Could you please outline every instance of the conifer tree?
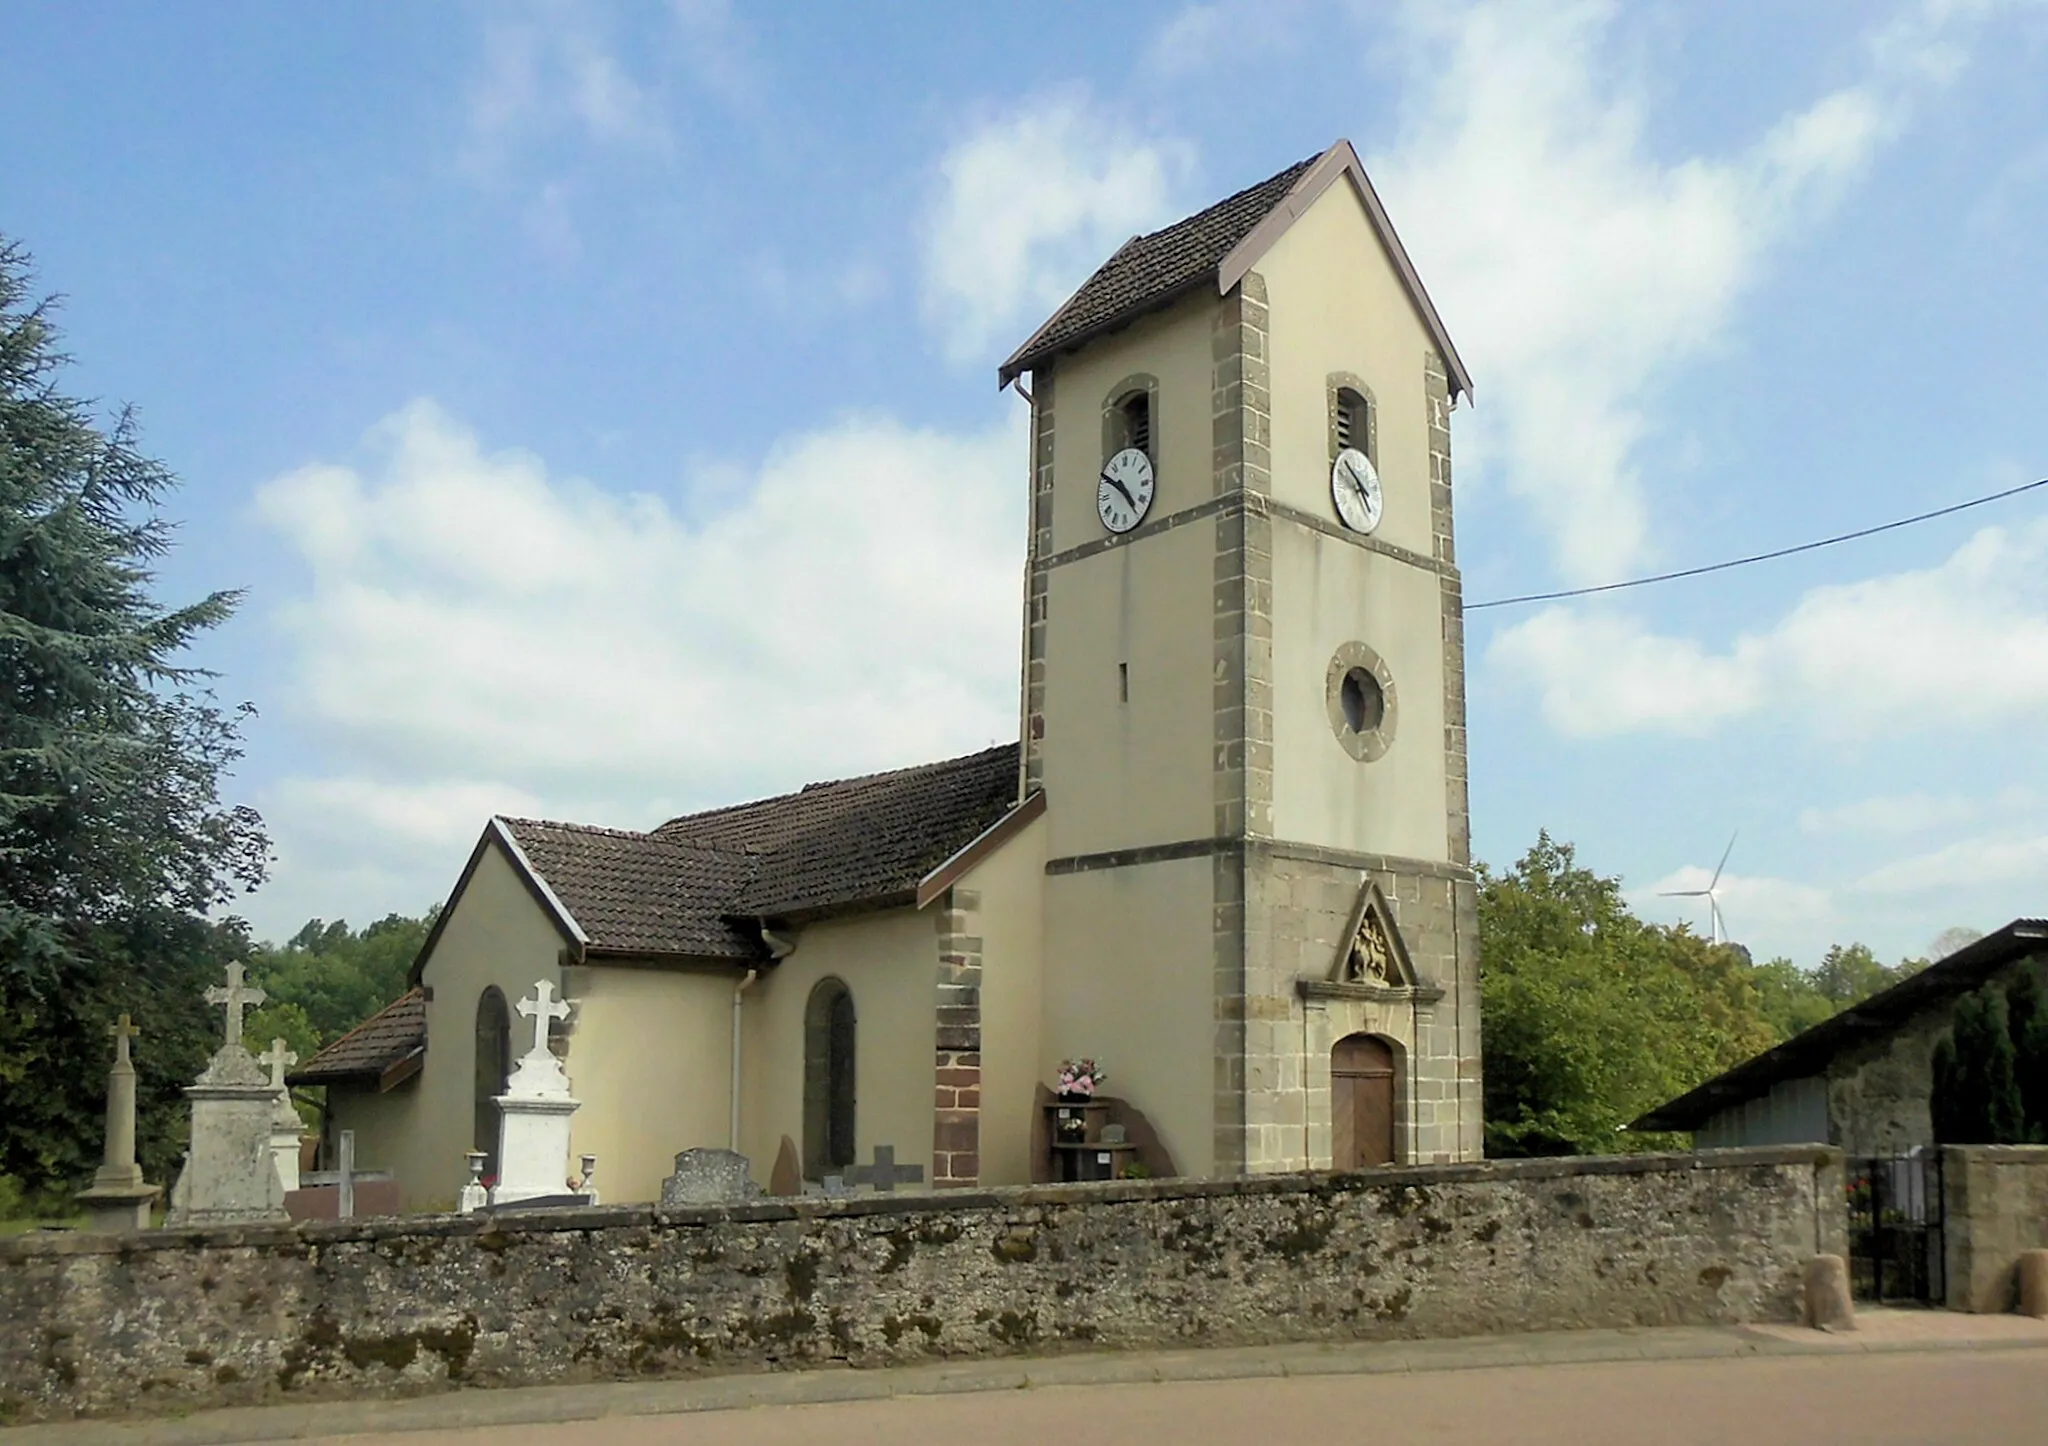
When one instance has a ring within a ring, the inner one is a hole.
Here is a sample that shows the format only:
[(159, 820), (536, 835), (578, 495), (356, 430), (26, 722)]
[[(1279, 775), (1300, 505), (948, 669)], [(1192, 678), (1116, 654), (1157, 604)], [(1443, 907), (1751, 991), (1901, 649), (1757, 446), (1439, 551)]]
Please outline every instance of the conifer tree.
[(1938, 1046), (1934, 1063), (1934, 1094), (1930, 1103), (1939, 1144), (2008, 1144), (2025, 1140), (2025, 1124), (2004, 997), (1994, 989), (1965, 996), (1955, 1007), (1951, 1036)]
[(2030, 960), (2023, 963), (2008, 992), (2008, 1029), (2013, 1045), (2018, 1089), (2025, 1126), (2024, 1138), (2031, 1143), (2048, 1143), (2048, 995), (2036, 964)]
[(143, 1163), (156, 1179), (172, 1163), (178, 1089), (205, 1058), (209, 1027), (199, 994), (228, 956), (248, 949), (240, 924), (205, 915), (263, 877), (269, 848), (255, 813), (222, 803), (218, 786), (239, 751), (238, 714), (218, 706), (183, 650), (230, 614), (237, 595), (220, 591), (183, 606), (164, 606), (152, 595), (153, 568), (171, 544), (171, 526), (156, 511), (176, 479), (140, 449), (134, 416), (122, 410), (105, 427), (59, 384), (68, 360), (59, 349), (48, 302), (32, 300), (28, 257), (20, 245), (0, 236), (0, 1100), (0, 1185), (61, 1208), (62, 1196), (89, 1179), (97, 1155), (107, 1067), (106, 1025), (124, 1009), (147, 1031), (137, 1047)]

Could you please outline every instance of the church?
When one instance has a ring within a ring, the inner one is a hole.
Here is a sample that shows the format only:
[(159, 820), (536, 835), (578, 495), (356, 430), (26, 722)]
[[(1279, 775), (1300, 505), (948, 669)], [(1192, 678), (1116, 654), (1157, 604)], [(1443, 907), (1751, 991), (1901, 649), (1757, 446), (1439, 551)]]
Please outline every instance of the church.
[[(970, 755), (677, 817), (644, 832), (506, 817), (488, 820), (398, 1000), (289, 1077), (328, 1090), (327, 1140), (353, 1130), (357, 1168), (392, 1172), (408, 1209), (448, 1209), (467, 1179), (467, 1153), (497, 1151), (497, 1097), (532, 1028), (516, 1007), (542, 981), (572, 1006), (549, 1038), (578, 1100), (565, 1179), (594, 1155), (604, 1200), (652, 1201), (680, 1150), (736, 1148), (764, 1187), (778, 1158), (818, 1183), (884, 1151), (936, 1188), (1149, 1173), (1198, 1177), (1476, 1159), (1482, 1147), (1476, 889), (1469, 855), (1462, 606), (1453, 542), (1449, 414), (1472, 384), (1353, 148), (1342, 143), (1114, 252), (998, 369), (1031, 407), (1018, 741)], [(1090, 1110), (1064, 1110), (1054, 1094), (1063, 1063), (1084, 1059), (1104, 1076)]]

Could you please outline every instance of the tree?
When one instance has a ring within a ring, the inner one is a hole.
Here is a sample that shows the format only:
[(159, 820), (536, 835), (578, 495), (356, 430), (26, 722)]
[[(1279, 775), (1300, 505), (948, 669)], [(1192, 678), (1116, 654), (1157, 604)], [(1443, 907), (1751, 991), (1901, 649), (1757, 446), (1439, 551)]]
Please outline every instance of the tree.
[(1870, 949), (1861, 943), (1830, 946), (1815, 974), (1815, 983), (1820, 993), (1833, 1007), (1832, 1013), (1861, 1002), (1893, 986), (1925, 966), (1925, 961), (1908, 960), (1892, 968), (1879, 963)]
[[(134, 414), (122, 410), (104, 430), (59, 384), (64, 365), (47, 300), (31, 303), (29, 260), (20, 245), (0, 237), (0, 1061), (10, 1109), (0, 1114), (0, 1175), (14, 1175), (31, 1193), (66, 1190), (91, 1173), (108, 1057), (104, 1028), (124, 1008), (149, 1030), (137, 1069), (182, 1066), (200, 1039), (199, 993), (237, 943), (233, 930), (202, 917), (263, 878), (269, 851), (258, 816), (220, 801), (220, 781), (238, 755), (243, 710), (223, 710), (205, 689), (206, 675), (179, 660), (191, 641), (229, 616), (238, 595), (221, 591), (181, 607), (164, 607), (151, 595), (152, 567), (171, 545), (171, 525), (156, 511), (176, 479), (139, 449)], [(145, 1160), (165, 1167), (145, 1121)]]
[(2016, 1079), (2025, 1126), (2024, 1140), (2033, 1143), (2048, 1143), (2048, 995), (2036, 964), (2030, 960), (2022, 964), (2007, 994), (2008, 1030), (2013, 1046)]
[(1790, 959), (1778, 957), (1756, 966), (1750, 978), (1758, 993), (1762, 1017), (1770, 1028), (1777, 1043), (1824, 1021), (1838, 1011), (1837, 1006), (1820, 988), (1813, 974), (1798, 968)]
[(283, 1037), (304, 1058), (362, 1022), (404, 991), (409, 970), (439, 912), (437, 907), (418, 919), (392, 914), (355, 933), (345, 921), (310, 920), (283, 946), (260, 945), (252, 957), (250, 976), (269, 996), (266, 1004), (250, 1016), (249, 1030), (253, 1038)]
[(1496, 877), (1481, 869), (1480, 914), (1487, 1151), (1493, 1155), (1605, 1152), (1675, 1144), (1669, 1137), (1625, 1135), (1620, 1128), (1646, 1110), (1774, 1042), (1743, 955), (1678, 929), (1662, 929), (1635, 918), (1622, 900), (1620, 882), (1578, 865), (1572, 845), (1553, 842), (1545, 832), (1510, 873)]
[(1938, 1043), (1933, 1063), (1933, 1096), (1929, 1104), (1939, 1144), (2012, 1144), (2026, 1140), (2026, 1123), (2015, 1067), (2015, 1056), (2004, 995), (1994, 988), (1964, 996), (1955, 1006), (1950, 1035)]

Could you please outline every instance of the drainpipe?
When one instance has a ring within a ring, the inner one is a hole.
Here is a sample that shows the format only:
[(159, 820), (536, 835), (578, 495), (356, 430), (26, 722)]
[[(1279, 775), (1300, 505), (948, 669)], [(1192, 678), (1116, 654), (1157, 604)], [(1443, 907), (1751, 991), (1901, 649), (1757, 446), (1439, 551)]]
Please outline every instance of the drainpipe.
[(732, 997), (731, 1040), (730, 1121), (730, 1149), (737, 1154), (740, 1149), (742, 1052), (742, 997), (747, 989), (754, 984), (758, 976), (758, 970), (750, 966), (745, 976), (736, 986)]

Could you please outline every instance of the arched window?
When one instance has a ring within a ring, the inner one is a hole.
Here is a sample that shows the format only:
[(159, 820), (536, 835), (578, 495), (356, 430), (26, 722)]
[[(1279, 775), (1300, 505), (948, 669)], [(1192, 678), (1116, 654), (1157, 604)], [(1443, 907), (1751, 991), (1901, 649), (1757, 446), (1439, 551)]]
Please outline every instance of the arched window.
[(1374, 452), (1369, 400), (1357, 390), (1347, 385), (1335, 389), (1332, 425), (1335, 453), (1351, 448), (1360, 451), (1377, 464)]
[(848, 986), (836, 978), (826, 978), (814, 987), (807, 1002), (805, 1035), (804, 1118), (804, 1156), (806, 1177), (814, 1180), (843, 1171), (856, 1159), (856, 1015)]
[(495, 986), (487, 987), (479, 999), (475, 1024), (474, 1124), (473, 1148), (487, 1155), (483, 1175), (494, 1179), (499, 1171), (500, 1112), (494, 1098), (505, 1092), (511, 1064), (510, 1013), (504, 994)]
[(1151, 399), (1148, 391), (1133, 391), (1119, 402), (1118, 410), (1122, 423), (1122, 446), (1139, 450), (1156, 463), (1152, 447), (1153, 425)]

